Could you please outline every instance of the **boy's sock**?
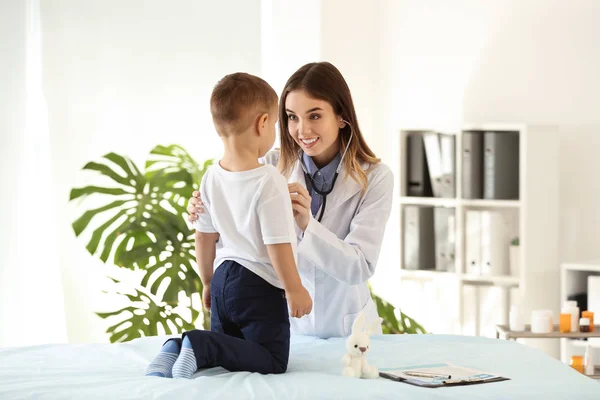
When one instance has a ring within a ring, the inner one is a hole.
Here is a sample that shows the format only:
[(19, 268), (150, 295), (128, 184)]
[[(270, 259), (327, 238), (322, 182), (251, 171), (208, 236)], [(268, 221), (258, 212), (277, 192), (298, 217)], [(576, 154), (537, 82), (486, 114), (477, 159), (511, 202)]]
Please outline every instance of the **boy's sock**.
[(172, 378), (172, 368), (180, 352), (180, 347), (177, 341), (173, 340), (170, 340), (163, 345), (159, 353), (149, 365), (144, 376), (154, 376)]
[(195, 354), (187, 335), (183, 340), (181, 351), (173, 367), (172, 372), (173, 378), (181, 378), (190, 379), (197, 370), (197, 364)]

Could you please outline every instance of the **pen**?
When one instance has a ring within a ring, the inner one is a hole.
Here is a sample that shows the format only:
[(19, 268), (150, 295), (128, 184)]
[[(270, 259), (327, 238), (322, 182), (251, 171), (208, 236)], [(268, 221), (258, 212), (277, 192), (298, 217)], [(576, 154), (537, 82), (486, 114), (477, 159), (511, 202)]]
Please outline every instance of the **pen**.
[(454, 379), (444, 380), (443, 383), (446, 384), (460, 383), (479, 382), (484, 381), (483, 379), (479, 378), (467, 378), (463, 379), (457, 378), (458, 379)]
[(412, 371), (403, 371), (404, 374), (409, 376), (418, 377), (434, 378), (451, 379), (451, 375), (444, 375), (426, 372)]

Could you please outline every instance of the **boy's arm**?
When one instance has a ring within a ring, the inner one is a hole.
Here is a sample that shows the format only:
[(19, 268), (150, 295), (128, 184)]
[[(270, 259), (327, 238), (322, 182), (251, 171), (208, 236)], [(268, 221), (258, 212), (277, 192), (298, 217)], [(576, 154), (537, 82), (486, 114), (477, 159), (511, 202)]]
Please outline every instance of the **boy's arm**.
[(210, 286), (213, 276), (213, 268), (216, 255), (216, 243), (219, 238), (219, 233), (205, 233), (196, 231), (195, 236), (195, 244), (196, 260), (198, 265), (200, 277), (204, 288), (202, 296), (202, 299), (206, 308), (210, 310)]
[(288, 300), (291, 316), (298, 318), (310, 313), (312, 309), (312, 300), (306, 289), (302, 284), (296, 265), (291, 244), (289, 243), (282, 243), (278, 244), (266, 245), (270, 259), (277, 274), (284, 287)]
[(290, 316), (298, 318), (310, 313), (312, 309), (312, 300), (308, 292), (302, 283), (298, 272), (291, 242), (297, 240), (294, 230), (293, 213), (286, 180), (277, 170), (273, 168), (274, 174), (271, 180), (267, 180), (263, 186), (259, 189), (260, 195), (257, 211), (259, 219), (261, 232), (265, 246), (274, 269), (284, 288), (289, 306)]
[(297, 270), (292, 248), (291, 244), (286, 243), (267, 245), (267, 250), (272, 263), (277, 275), (282, 283), (286, 292), (297, 290), (302, 286), (301, 280)]

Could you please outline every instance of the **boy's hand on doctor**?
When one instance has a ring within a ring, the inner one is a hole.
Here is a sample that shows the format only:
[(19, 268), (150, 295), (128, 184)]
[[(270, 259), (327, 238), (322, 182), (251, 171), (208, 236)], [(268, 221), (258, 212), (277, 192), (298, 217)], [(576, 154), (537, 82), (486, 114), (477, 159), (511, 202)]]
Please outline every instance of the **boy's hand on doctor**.
[[(296, 223), (303, 232), (305, 231), (310, 220), (311, 214), (311, 197), (306, 189), (298, 183), (293, 183), (288, 185), (288, 187), (292, 203), (293, 213)], [(189, 214), (188, 219), (190, 222), (194, 222), (198, 217), (198, 215), (204, 212), (203, 204), (200, 195), (199, 191), (194, 191), (191, 198), (189, 200), (187, 210)]]

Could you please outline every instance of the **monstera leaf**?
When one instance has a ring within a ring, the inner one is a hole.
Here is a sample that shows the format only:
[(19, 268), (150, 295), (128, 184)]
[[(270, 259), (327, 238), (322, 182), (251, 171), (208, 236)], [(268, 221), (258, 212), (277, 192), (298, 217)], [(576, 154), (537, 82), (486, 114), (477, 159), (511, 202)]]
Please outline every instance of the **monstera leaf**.
[[(198, 189), (202, 177), (212, 160), (199, 164), (179, 145), (157, 146), (151, 151), (144, 173), (127, 157), (113, 153), (106, 154), (100, 162), (90, 162), (84, 166), (83, 170), (96, 172), (110, 183), (104, 186), (93, 185), (72, 189), (70, 200), (94, 198), (97, 203), (104, 198), (105, 204), (85, 211), (72, 225), (76, 236), (80, 236), (85, 231), (91, 231), (91, 237), (86, 247), (91, 254), (98, 256), (103, 262), (129, 269), (146, 271), (139, 286), (149, 295), (157, 296), (160, 288), (166, 288), (161, 298), (166, 307), (178, 307), (179, 292), (183, 291), (188, 297), (202, 291), (202, 284), (195, 270), (194, 236), (184, 219), (186, 203), (193, 190)], [(127, 329), (127, 340), (133, 339), (137, 328), (141, 332), (151, 332), (140, 325), (144, 318), (137, 318), (135, 313), (129, 320), (133, 325)], [(158, 323), (164, 323), (163, 313), (150, 311)], [(110, 332), (117, 341), (122, 337)], [(101, 313), (106, 318), (115, 313)], [(196, 312), (192, 325), (200, 313)]]
[[(113, 181), (111, 187), (89, 186), (72, 189), (70, 200), (83, 199), (93, 195), (102, 195), (111, 202), (103, 206), (89, 210), (73, 223), (74, 232), (78, 236), (87, 228), (93, 219), (101, 219), (102, 223), (93, 230), (91, 238), (86, 248), (92, 255), (98, 255), (103, 262), (107, 262), (112, 254), (114, 264), (131, 269), (143, 266), (145, 260), (123, 259), (122, 255), (128, 248), (152, 245), (163, 247), (166, 240), (176, 237), (178, 233), (190, 231), (183, 219), (175, 212), (166, 207), (163, 202), (165, 189), (143, 175), (132, 161), (116, 153), (109, 153), (103, 157), (107, 162), (91, 162), (84, 166), (83, 170), (96, 171)], [(139, 260), (143, 265), (138, 265)]]
[[(414, 320), (406, 315), (401, 311), (396, 309), (393, 305), (372, 293), (372, 295), (377, 307), (378, 315), (383, 319), (382, 328), (384, 334), (420, 334), (427, 333), (425, 329)], [(399, 316), (397, 317), (396, 311), (398, 312)]]
[[(104, 318), (117, 317), (118, 322), (108, 328), (106, 332), (110, 334), (110, 341), (113, 343), (126, 341), (145, 336), (155, 336), (161, 334), (175, 334), (179, 333), (183, 330), (190, 330), (195, 328), (193, 322), (198, 318), (199, 312), (195, 309), (191, 307), (191, 313), (186, 320), (184, 313), (178, 313), (178, 309), (157, 298), (142, 287), (133, 288), (134, 295), (117, 291), (116, 293), (127, 297), (131, 301), (129, 305), (113, 312), (97, 313), (100, 317)], [(117, 279), (111, 278), (116, 283), (121, 283)], [(162, 326), (162, 332), (158, 327)], [(181, 310), (186, 308), (177, 307)]]
[[(161, 171), (168, 173), (179, 173), (183, 171), (189, 174), (190, 183), (197, 188), (207, 168), (212, 164), (212, 160), (206, 160), (202, 167), (180, 146), (177, 145), (163, 146), (158, 145), (150, 152), (151, 156), (145, 166), (148, 175)], [(184, 196), (189, 197), (189, 193), (183, 193)]]
[[(164, 279), (169, 279), (170, 283), (163, 296), (165, 301), (170, 304), (177, 302), (179, 292), (183, 290), (187, 293), (193, 293), (201, 291), (202, 287), (200, 279), (191, 279), (197, 277), (194, 271), (196, 267), (194, 248), (194, 236), (181, 234), (175, 242), (169, 241), (166, 248), (160, 254), (156, 261), (146, 267), (146, 273), (142, 280), (141, 285), (150, 289), (151, 293), (156, 294)], [(129, 252), (127, 256), (133, 255), (135, 258), (138, 251), (141, 253), (152, 249), (143, 247), (139, 249), (134, 248)]]

